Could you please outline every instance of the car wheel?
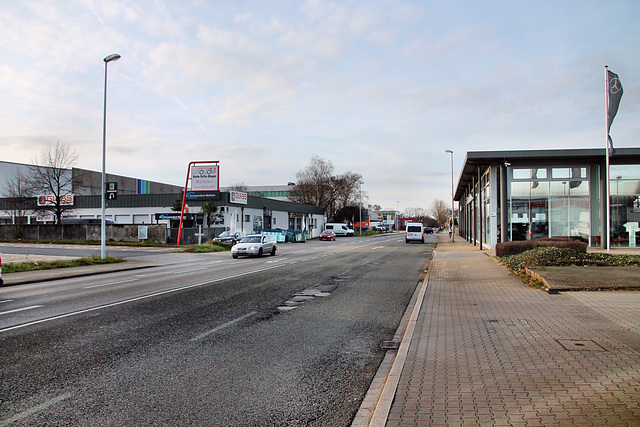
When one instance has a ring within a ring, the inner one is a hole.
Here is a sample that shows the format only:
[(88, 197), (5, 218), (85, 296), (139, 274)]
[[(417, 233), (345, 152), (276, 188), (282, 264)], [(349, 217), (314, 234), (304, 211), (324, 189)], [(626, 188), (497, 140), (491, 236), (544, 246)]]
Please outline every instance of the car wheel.
[(238, 257), (238, 255), (236, 254), (232, 254), (232, 258), (235, 259), (239, 258)]
[(409, 241), (410, 240), (405, 239), (405, 243), (407, 243), (408, 245)]
[(424, 244), (424, 238), (422, 238), (421, 241), (422, 244)]
[(276, 247), (274, 246), (271, 252), (271, 256), (275, 256), (276, 252)]
[(261, 257), (263, 255), (263, 251), (262, 248), (259, 248), (258, 255), (256, 256)]

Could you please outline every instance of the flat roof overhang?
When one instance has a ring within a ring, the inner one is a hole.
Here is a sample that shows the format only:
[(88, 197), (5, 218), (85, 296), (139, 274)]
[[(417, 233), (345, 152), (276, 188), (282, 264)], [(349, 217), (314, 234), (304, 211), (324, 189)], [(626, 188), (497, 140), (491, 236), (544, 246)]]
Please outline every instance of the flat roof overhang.
[[(485, 167), (506, 162), (520, 166), (567, 165), (578, 163), (588, 164), (605, 162), (605, 148), (593, 148), (591, 149), (568, 149), (526, 150), (484, 151), (471, 151), (467, 153), (454, 196), (454, 201), (460, 201), (467, 187), (477, 175), (477, 168)], [(614, 153), (610, 158), (610, 164), (640, 164), (640, 148), (616, 148)]]

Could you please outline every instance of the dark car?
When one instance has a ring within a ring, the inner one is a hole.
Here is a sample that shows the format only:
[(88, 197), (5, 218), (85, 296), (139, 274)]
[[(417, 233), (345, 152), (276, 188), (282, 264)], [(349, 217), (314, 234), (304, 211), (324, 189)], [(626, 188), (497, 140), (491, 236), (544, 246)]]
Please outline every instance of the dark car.
[(434, 229), (431, 227), (425, 227), (424, 230), (425, 234), (432, 234), (434, 233)]
[(331, 240), (335, 241), (336, 239), (336, 234), (331, 230), (325, 230), (320, 234), (319, 239), (320, 240), (324, 240), (331, 241)]
[(229, 231), (225, 231), (215, 238), (213, 240), (214, 243), (221, 243), (234, 245), (247, 235), (243, 232), (239, 232), (232, 233)]

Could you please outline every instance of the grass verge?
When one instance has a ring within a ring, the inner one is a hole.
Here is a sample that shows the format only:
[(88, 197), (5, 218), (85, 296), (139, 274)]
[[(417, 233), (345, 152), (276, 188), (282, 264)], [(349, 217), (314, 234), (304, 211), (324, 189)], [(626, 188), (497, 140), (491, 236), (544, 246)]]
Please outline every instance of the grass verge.
[(232, 245), (220, 244), (215, 244), (208, 242), (203, 244), (197, 245), (190, 245), (182, 247), (180, 252), (193, 253), (205, 253), (214, 252), (229, 251)]
[[(102, 260), (101, 257), (85, 257), (71, 260), (59, 260), (53, 261), (33, 262), (2, 264), (2, 271), (3, 274), (41, 270), (46, 270), (62, 268), (96, 265), (102, 264)], [(121, 258), (107, 256), (104, 263), (108, 264), (124, 262), (125, 260)]]

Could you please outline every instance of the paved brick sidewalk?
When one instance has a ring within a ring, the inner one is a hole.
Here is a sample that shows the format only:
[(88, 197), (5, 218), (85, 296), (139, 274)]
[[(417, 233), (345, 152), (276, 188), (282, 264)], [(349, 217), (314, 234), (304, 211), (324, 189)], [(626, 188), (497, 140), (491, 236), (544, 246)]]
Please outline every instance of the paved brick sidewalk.
[(640, 314), (640, 292), (605, 293), (608, 306), (613, 310), (624, 301), (625, 311), (632, 321), (609, 316), (605, 319), (598, 309), (598, 292), (584, 299), (550, 294), (523, 285), (518, 279), (508, 276), (506, 269), (485, 253), (463, 241), (452, 243), (445, 239), (439, 244), (431, 265), (426, 293), (387, 421), (387, 426), (467, 425), (530, 426), (577, 425), (640, 425), (640, 352), (608, 332), (617, 329), (619, 333), (638, 334), (624, 325), (637, 325)]

